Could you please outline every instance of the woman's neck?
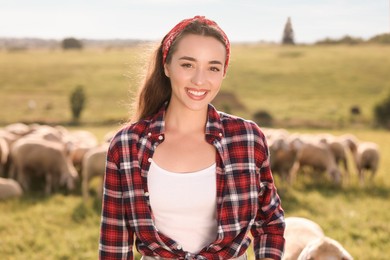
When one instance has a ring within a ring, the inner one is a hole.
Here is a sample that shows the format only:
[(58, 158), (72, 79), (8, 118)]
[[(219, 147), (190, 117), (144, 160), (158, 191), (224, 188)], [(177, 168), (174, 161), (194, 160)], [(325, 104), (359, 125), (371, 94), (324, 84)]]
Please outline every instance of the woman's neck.
[(168, 106), (165, 117), (165, 127), (166, 131), (178, 133), (195, 133), (200, 132), (204, 133), (207, 119), (207, 114), (208, 108), (201, 111), (194, 111), (187, 109), (175, 109), (174, 107)]

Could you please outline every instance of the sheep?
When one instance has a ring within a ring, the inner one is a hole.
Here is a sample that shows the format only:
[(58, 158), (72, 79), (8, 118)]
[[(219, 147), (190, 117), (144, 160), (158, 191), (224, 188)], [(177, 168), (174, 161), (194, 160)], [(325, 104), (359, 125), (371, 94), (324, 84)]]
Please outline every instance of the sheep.
[(57, 142), (50, 141), (38, 138), (32, 138), (26, 137), (18, 140), (13, 146), (11, 150), (11, 176), (17, 179), (25, 191), (29, 190), (30, 179), (38, 177), (44, 177), (46, 182), (45, 189), (45, 194), (49, 194), (59, 186), (66, 186), (69, 190), (73, 190), (75, 187), (75, 183), (78, 178), (78, 174), (70, 160), (66, 152), (64, 144)]
[(6, 140), (0, 136), (0, 176), (4, 176), (5, 174), (6, 169), (6, 165), (8, 161), (9, 153), (9, 146)]
[(22, 189), (19, 183), (12, 179), (4, 178), (0, 178), (0, 200), (13, 198), (20, 197), (23, 193)]
[(344, 169), (346, 177), (349, 178), (348, 160), (347, 157), (347, 148), (343, 140), (338, 137), (328, 134), (324, 135), (320, 135), (320, 141), (326, 143), (329, 147), (335, 158), (336, 164), (338, 165), (342, 165)]
[(336, 184), (340, 184), (341, 180), (341, 172), (338, 167), (336, 163), (335, 159), (328, 145), (318, 142), (307, 142), (303, 143), (297, 154), (297, 156), (293, 166), (290, 172), (291, 184), (296, 177), (297, 173), (301, 167), (306, 166), (311, 166), (314, 170), (325, 171), (328, 173), (331, 178)]
[(327, 237), (322, 237), (308, 243), (299, 256), (297, 260), (319, 259), (342, 260), (353, 260), (353, 258), (347, 250), (337, 241), (331, 238)]
[(306, 244), (317, 239), (325, 236), (324, 232), (320, 226), (316, 223), (308, 219), (299, 217), (287, 217), (285, 220), (286, 225), (284, 234), (285, 242), (285, 251), (282, 260), (296, 260), (304, 248), (305, 248)]
[(380, 155), (378, 145), (372, 142), (362, 142), (358, 144), (357, 150), (355, 156), (356, 164), (360, 182), (361, 185), (364, 185), (365, 181), (365, 177), (364, 175), (365, 171), (367, 172), (371, 171), (370, 181), (372, 182), (373, 179), (377, 171), (379, 165)]
[(370, 181), (372, 181), (378, 169), (379, 165), (380, 157), (380, 153), (378, 145), (374, 142), (360, 141), (354, 136), (350, 134), (342, 136), (343, 140), (348, 146), (352, 154), (358, 174), (359, 178), (360, 185), (364, 185), (365, 181), (365, 172), (371, 172)]
[(299, 149), (302, 144), (300, 140), (292, 138), (285, 136), (273, 137), (269, 142), (270, 158), (272, 172), (279, 173), (282, 178), (282, 180), (290, 182), (291, 179), (289, 174), (293, 166), (296, 159), (298, 149)]
[(88, 185), (91, 179), (96, 176), (100, 176), (103, 178), (105, 170), (106, 159), (109, 143), (104, 143), (97, 147), (90, 149), (85, 155), (83, 159), (82, 166), (82, 193), (85, 202), (89, 196), (89, 192)]
[(339, 242), (327, 236), (319, 225), (313, 221), (306, 218), (298, 217), (287, 217), (285, 220), (286, 226), (284, 235), (285, 241), (285, 251), (282, 260), (296, 260), (294, 259), (303, 260), (312, 259), (353, 260), (352, 256), (347, 251)]

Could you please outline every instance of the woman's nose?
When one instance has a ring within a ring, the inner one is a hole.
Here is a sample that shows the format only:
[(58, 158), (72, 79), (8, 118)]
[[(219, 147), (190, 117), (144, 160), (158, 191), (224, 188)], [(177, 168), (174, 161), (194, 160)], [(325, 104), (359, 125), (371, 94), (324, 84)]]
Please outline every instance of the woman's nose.
[(206, 77), (205, 72), (201, 69), (196, 69), (196, 71), (195, 71), (191, 80), (192, 83), (197, 86), (201, 85), (205, 83)]

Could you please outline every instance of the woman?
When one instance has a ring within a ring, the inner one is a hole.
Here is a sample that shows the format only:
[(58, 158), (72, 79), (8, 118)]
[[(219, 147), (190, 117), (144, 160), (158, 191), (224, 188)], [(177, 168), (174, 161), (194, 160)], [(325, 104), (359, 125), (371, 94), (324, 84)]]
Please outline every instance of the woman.
[(256, 259), (280, 259), (283, 251), (284, 216), (269, 167), (269, 155), (264, 135), (255, 123), (217, 111), (210, 103), (218, 93), (227, 70), (230, 53), (230, 44), (226, 35), (215, 22), (200, 16), (180, 21), (165, 37), (156, 52), (154, 63), (139, 94), (135, 119), (116, 134), (112, 141), (108, 152), (104, 188), (100, 246), (100, 259), (133, 259), (133, 242), (145, 260), (152, 259), (246, 259), (246, 252), (252, 237)]

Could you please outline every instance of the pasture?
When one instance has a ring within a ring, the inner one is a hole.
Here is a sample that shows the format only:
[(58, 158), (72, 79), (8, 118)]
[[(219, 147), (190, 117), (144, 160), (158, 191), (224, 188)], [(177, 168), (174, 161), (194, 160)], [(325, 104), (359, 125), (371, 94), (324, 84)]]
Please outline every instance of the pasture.
[[(284, 126), (291, 132), (310, 133), (330, 133), (336, 135), (352, 133), (362, 140), (375, 142), (380, 146), (381, 158), (379, 170), (372, 184), (360, 188), (354, 169), (351, 173), (351, 183), (336, 188), (324, 177), (314, 178), (301, 174), (291, 188), (275, 176), (286, 216), (302, 216), (312, 219), (322, 226), (326, 234), (342, 243), (355, 259), (388, 259), (390, 252), (390, 179), (390, 132), (372, 128), (372, 107), (390, 92), (390, 47), (373, 45), (347, 46), (299, 46), (289, 47), (254, 45), (234, 45), (232, 51), (232, 62), (222, 90), (234, 93), (247, 109), (236, 113), (249, 119), (256, 111), (265, 109), (270, 112), (277, 121), (277, 127)], [(50, 50), (11, 52), (0, 51), (0, 126), (16, 122), (37, 122), (66, 125), (70, 130), (84, 129), (93, 132), (101, 141), (106, 133), (119, 127), (129, 116), (129, 103), (140, 79), (139, 74), (146, 65), (145, 61), (150, 52), (147, 48), (139, 46), (130, 49), (114, 50), (97, 50), (93, 49), (65, 52), (58, 50)], [(96, 259), (98, 242), (101, 201), (94, 195), (88, 203), (84, 204), (79, 190), (72, 193), (59, 192), (48, 197), (39, 192), (31, 192), (18, 199), (0, 201), (0, 254), (2, 259)], [(71, 118), (69, 103), (69, 94), (76, 85), (84, 85), (87, 95), (87, 106), (81, 117), (81, 125), (76, 127), (67, 125)], [(350, 107), (358, 105), (363, 113), (357, 118), (350, 116)], [(99, 186), (99, 179), (94, 179), (92, 192)]]

